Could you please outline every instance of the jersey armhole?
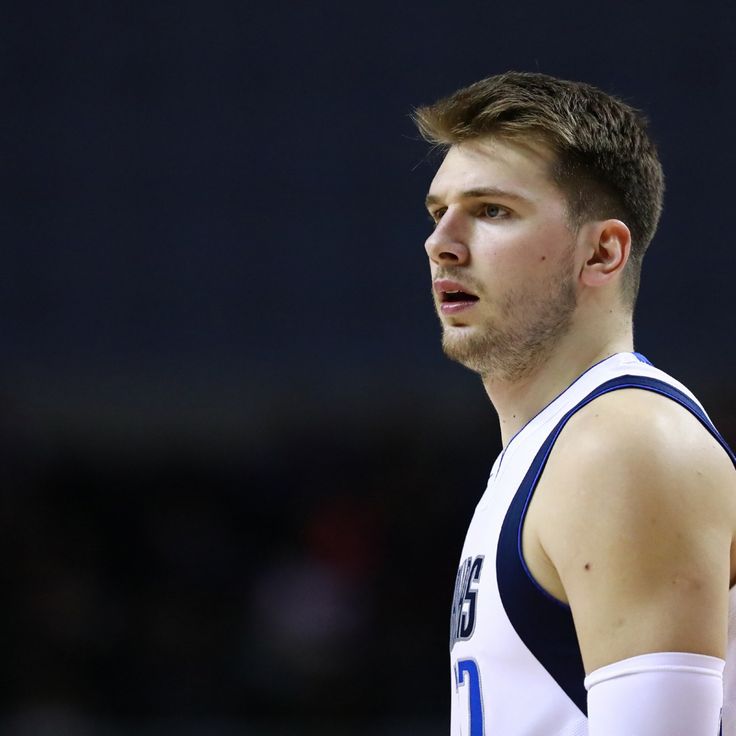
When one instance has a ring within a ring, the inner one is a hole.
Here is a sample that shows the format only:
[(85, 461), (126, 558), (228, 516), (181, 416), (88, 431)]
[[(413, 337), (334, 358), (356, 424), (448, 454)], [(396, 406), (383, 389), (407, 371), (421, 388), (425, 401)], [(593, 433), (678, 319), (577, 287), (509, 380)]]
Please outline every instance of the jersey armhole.
[(586, 694), (583, 684), (585, 674), (570, 607), (545, 590), (533, 576), (524, 559), (522, 548), (522, 532), (527, 510), (552, 449), (562, 430), (572, 416), (599, 396), (621, 389), (636, 388), (654, 392), (674, 400), (692, 413), (727, 452), (736, 467), (736, 456), (712, 423), (700, 405), (688, 395), (665, 381), (644, 376), (624, 375), (605, 382), (592, 391), (565, 414), (550, 433), (535, 456), (508, 509), (500, 532), (497, 550), (496, 569), (498, 588), (502, 604), (513, 627), (526, 646), (582, 711), (587, 714)]

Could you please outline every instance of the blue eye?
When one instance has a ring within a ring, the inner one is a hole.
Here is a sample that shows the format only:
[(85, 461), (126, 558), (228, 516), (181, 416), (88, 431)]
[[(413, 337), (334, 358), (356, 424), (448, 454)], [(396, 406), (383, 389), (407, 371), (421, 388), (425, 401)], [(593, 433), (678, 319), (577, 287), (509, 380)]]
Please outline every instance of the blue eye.
[(483, 206), (483, 212), (484, 216), (492, 218), (497, 218), (506, 214), (505, 208), (495, 204), (487, 204)]

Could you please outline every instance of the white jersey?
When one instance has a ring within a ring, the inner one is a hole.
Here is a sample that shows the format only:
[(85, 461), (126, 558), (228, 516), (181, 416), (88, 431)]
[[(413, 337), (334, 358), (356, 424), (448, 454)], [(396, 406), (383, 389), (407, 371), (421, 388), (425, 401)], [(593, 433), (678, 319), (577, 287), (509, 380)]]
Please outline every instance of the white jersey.
[[(690, 410), (722, 445), (736, 462), (736, 458), (713, 426), (699, 402), (686, 387), (653, 366), (638, 353), (616, 353), (585, 372), (513, 437), (493, 466), (486, 490), (477, 506), (465, 540), (453, 598), (450, 637), (451, 669), (451, 736), (586, 736), (588, 732), (584, 670), (570, 608), (543, 591), (527, 569), (521, 551), (521, 533), (525, 512), (558, 435), (573, 414), (598, 396), (618, 389), (639, 388), (665, 395)], [(732, 702), (736, 692), (736, 626), (729, 625), (729, 651), (724, 679), (725, 694), (723, 734), (736, 736)], [(736, 610), (736, 588), (731, 590), (731, 617)]]

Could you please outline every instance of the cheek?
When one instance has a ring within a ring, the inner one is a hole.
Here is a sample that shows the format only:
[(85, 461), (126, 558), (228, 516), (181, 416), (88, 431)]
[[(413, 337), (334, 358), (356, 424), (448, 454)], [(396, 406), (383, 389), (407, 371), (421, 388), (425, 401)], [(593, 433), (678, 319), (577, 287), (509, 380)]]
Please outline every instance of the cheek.
[(501, 289), (507, 286), (517, 289), (525, 284), (529, 287), (547, 282), (552, 278), (558, 278), (564, 264), (571, 262), (573, 243), (569, 230), (558, 222), (546, 222), (511, 233), (506, 237), (495, 241), (491, 247), (477, 251), (476, 265), (484, 281), (497, 284)]
[(539, 270), (546, 272), (558, 272), (562, 265), (572, 263), (574, 247), (574, 241), (569, 230), (558, 225), (538, 230), (535, 237), (529, 242), (527, 251), (529, 258)]
[(509, 275), (503, 280), (510, 286), (525, 293), (546, 292), (552, 282), (556, 283), (566, 279), (567, 273), (572, 271), (572, 265), (565, 253), (550, 245), (543, 245), (537, 244), (529, 246), (527, 250), (521, 249), (511, 254), (509, 258), (505, 259), (502, 266), (499, 260), (498, 271)]

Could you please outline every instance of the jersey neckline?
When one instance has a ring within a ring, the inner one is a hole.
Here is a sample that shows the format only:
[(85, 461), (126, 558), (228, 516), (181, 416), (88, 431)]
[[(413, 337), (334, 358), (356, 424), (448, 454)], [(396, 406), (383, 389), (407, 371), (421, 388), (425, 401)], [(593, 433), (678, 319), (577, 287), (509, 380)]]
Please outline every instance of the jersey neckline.
[(542, 420), (542, 416), (546, 414), (566, 393), (572, 389), (588, 374), (604, 364), (617, 358), (633, 358), (638, 362), (651, 366), (653, 365), (643, 354), (633, 351), (621, 351), (610, 355), (593, 364), (584, 371), (533, 416), (511, 437), (506, 445), (502, 449), (496, 471), (497, 476), (505, 455), (509, 449), (518, 437), (534, 424), (539, 424)]

